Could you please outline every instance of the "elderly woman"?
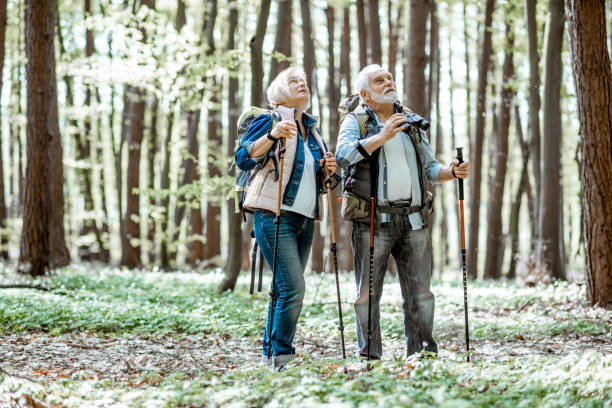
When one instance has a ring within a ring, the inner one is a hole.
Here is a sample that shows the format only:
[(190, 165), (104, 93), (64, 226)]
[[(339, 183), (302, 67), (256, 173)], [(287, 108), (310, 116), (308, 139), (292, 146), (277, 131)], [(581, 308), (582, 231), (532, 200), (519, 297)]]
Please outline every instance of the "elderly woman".
[[(336, 172), (336, 162), (333, 154), (329, 153), (319, 134), (316, 119), (304, 111), (310, 106), (310, 93), (303, 70), (292, 67), (280, 73), (267, 88), (267, 98), (273, 110), (256, 117), (252, 122), (235, 156), (237, 166), (243, 170), (253, 170), (259, 162), (260, 168), (253, 177), (244, 202), (244, 207), (253, 210), (255, 237), (268, 264), (273, 266), (276, 228), (275, 221), (279, 195), (278, 184), (281, 178), (277, 174), (282, 171), (282, 195), (276, 265), (276, 278), (273, 284), (277, 295), (271, 298), (263, 341), (263, 352), (262, 361), (280, 372), (295, 356), (295, 349), (292, 344), (305, 293), (304, 271), (309, 257), (313, 236), (315, 219), (320, 220), (323, 208), (321, 194), (325, 191), (323, 182), (326, 177), (322, 165), (330, 176)], [(268, 159), (273, 155), (278, 157), (280, 140), (285, 149), (282, 170), (275, 168), (279, 161)], [(271, 341), (271, 355), (267, 354)], [(269, 338), (271, 320), (272, 325), (271, 338)]]

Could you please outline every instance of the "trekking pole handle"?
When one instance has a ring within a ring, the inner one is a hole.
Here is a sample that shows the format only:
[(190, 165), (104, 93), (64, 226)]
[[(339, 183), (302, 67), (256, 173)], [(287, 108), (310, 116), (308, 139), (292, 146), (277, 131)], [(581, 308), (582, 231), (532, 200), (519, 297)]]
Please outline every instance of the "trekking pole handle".
[[(464, 200), (464, 190), (463, 179), (459, 178), (458, 179), (458, 184), (459, 200)], [(457, 152), (457, 156), (456, 158), (459, 162), (460, 165), (464, 162), (463, 159), (463, 152), (462, 154), (463, 147), (458, 147), (456, 148)]]

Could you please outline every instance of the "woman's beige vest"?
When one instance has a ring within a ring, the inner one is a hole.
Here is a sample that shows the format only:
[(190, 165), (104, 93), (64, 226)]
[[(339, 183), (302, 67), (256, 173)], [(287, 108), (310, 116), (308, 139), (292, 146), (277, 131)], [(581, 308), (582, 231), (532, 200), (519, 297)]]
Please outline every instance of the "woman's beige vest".
[[(261, 170), (256, 169), (252, 170), (257, 172), (254, 178), (250, 184), (244, 202), (244, 207), (251, 210), (262, 209), (276, 213), (278, 205), (278, 184), (280, 180), (274, 181), (274, 165), (272, 160), (268, 160), (265, 166)], [(281, 198), (284, 194), (285, 190), (290, 178), (297, 149), (297, 137), (285, 139), (285, 151), (282, 172), (282, 185)], [(276, 109), (280, 114), (283, 120), (295, 121), (294, 109), (279, 105)], [(326, 152), (324, 145), (317, 131), (314, 131), (313, 134), (322, 151)], [(323, 203), (319, 194), (319, 219), (322, 218)], [(278, 158), (278, 146), (274, 153)]]

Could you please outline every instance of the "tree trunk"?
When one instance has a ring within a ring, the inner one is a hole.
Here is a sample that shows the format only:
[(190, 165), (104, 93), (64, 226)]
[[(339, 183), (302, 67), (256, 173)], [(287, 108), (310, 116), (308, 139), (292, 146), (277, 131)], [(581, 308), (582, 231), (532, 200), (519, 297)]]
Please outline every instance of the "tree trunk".
[(530, 219), (533, 208), (533, 204), (529, 204), (531, 200), (530, 190), (529, 185), (528, 170), (530, 150), (528, 143), (524, 140), (521, 119), (518, 105), (515, 105), (515, 126), (517, 133), (517, 137), (521, 148), (522, 162), (522, 166), (519, 184), (511, 209), (510, 218), (509, 234), (511, 239), (511, 251), (510, 264), (507, 276), (509, 280), (515, 279), (516, 275), (516, 264), (520, 254), (519, 241), (519, 231), (520, 211), (523, 193), (526, 193), (528, 197), (527, 199), (530, 212)]
[(357, 16), (357, 24), (359, 43), (359, 52), (360, 70), (368, 65), (368, 48), (367, 41), (367, 29), (365, 13), (365, 7), (364, 0), (356, 0)]
[(312, 39), (312, 26), (310, 8), (310, 0), (302, 0), (300, 3), (302, 24), (303, 54), (303, 65), (307, 80), (308, 87), (310, 88), (312, 101), (312, 98), (314, 87), (313, 77), (315, 68), (315, 62), (314, 43)]
[(573, 68), (581, 129), (580, 147), (582, 151), (581, 170), (582, 194), (582, 205), (584, 209), (584, 226), (587, 287), (587, 296), (591, 305), (612, 306), (612, 252), (609, 247), (612, 240), (612, 167), (610, 156), (612, 149), (612, 100), (612, 73), (610, 56), (606, 47), (605, 12), (603, 2), (566, 0), (566, 8), (569, 21), (570, 47), (573, 57)]
[(151, 106), (151, 119), (148, 136), (149, 136), (147, 152), (147, 187), (149, 192), (148, 197), (148, 208), (149, 210), (147, 228), (147, 245), (149, 250), (148, 255), (148, 262), (153, 265), (156, 261), (157, 253), (155, 239), (156, 221), (153, 215), (156, 202), (155, 198), (152, 192), (155, 191), (156, 157), (159, 153), (158, 117), (159, 109), (159, 99), (153, 95)]
[[(5, 189), (4, 182), (3, 157), (1, 139), (2, 141), (2, 130), (0, 127), (0, 258), (4, 259), (8, 259), (8, 240), (6, 234), (3, 230), (6, 226), (7, 212), (6, 202), (4, 193)], [(4, 61), (5, 53), (5, 36), (7, 20), (7, 0), (0, 0), (0, 95), (2, 91)]]
[(560, 105), (560, 94), (562, 74), (561, 55), (563, 42), (564, 12), (563, 0), (551, 0), (549, 4), (549, 17), (544, 86), (543, 117), (544, 121), (541, 143), (541, 185), (538, 216), (538, 256), (539, 266), (547, 273), (556, 278), (566, 279), (565, 266), (561, 256), (562, 252), (563, 238), (560, 234), (558, 222), (562, 221), (562, 210), (559, 199), (561, 192), (560, 177), (562, 129)]
[[(540, 82), (537, 23), (536, 18), (536, 0), (526, 0), (525, 7), (526, 22), (528, 42), (529, 70), (529, 91), (528, 102), (529, 108), (528, 127), (529, 141), (531, 150), (532, 164), (535, 182), (534, 189), (535, 193), (534, 200), (535, 198), (536, 218), (539, 205), (539, 193), (541, 188), (540, 151), (540, 123), (539, 119), (540, 107), (540, 93), (539, 95)], [(537, 225), (537, 218), (532, 221), (532, 225)]]
[[(218, 149), (222, 144), (222, 140), (220, 132), (221, 125), (219, 102), (215, 95), (219, 92), (218, 85), (216, 80), (213, 76), (211, 87), (212, 91), (207, 118), (208, 138), (208, 180), (221, 177), (221, 172), (215, 163), (223, 153)], [(220, 207), (217, 198), (212, 198), (209, 193), (207, 203), (206, 226), (206, 242), (204, 258), (210, 260), (220, 254)], [(214, 29), (217, 13), (217, 0), (210, 2), (211, 8), (207, 23), (207, 30), (208, 54), (211, 55), (215, 52), (214, 33)], [(192, 248), (192, 264), (202, 257), (199, 253), (198, 245), (202, 241), (194, 241)], [(199, 209), (195, 209), (192, 213), (192, 217), (199, 217)], [(194, 228), (194, 234), (199, 234)], [(196, 173), (195, 178), (199, 177)]]
[[(292, 43), (291, 39), (292, 33), (292, 0), (278, 0), (278, 13), (275, 42), (273, 53), (279, 53), (286, 57), (291, 57), (292, 53)], [(289, 61), (283, 59), (281, 62), (273, 55), (271, 62), (268, 83), (271, 83), (278, 74), (283, 70), (289, 67)]]
[[(449, 98), (450, 120), (451, 144), (451, 151), (455, 151), (455, 147), (461, 147), (456, 142), (455, 114), (454, 105), (454, 96), (455, 82), (452, 65), (453, 55), (451, 41), (451, 34), (448, 37), (448, 62), (449, 88)], [(454, 204), (452, 207), (455, 215), (456, 223), (454, 227), (456, 231), (459, 231), (459, 212), (458, 205)], [(447, 256), (446, 265), (448, 266), (451, 258)], [(466, 122), (469, 122), (469, 116), (466, 111)], [(453, 22), (453, 16), (451, 12), (449, 20)], [(452, 197), (456, 200), (456, 192)], [(460, 245), (459, 237), (458, 235), (457, 242)], [(447, 240), (447, 246), (448, 244), (448, 238)]]
[(166, 271), (170, 269), (170, 255), (173, 251), (173, 247), (169, 248), (169, 244), (174, 235), (171, 231), (170, 224), (170, 202), (169, 198), (170, 182), (169, 172), (171, 159), (172, 139), (172, 135), (175, 112), (176, 100), (170, 101), (170, 110), (167, 119), (166, 136), (164, 142), (164, 152), (161, 176), (160, 179), (160, 187), (163, 194), (159, 204), (164, 210), (164, 216), (161, 221), (160, 229), (163, 235), (161, 240), (160, 251), (160, 266)]
[(181, 28), (186, 24), (186, 9), (184, 0), (177, 0), (177, 9), (175, 22), (175, 26), (180, 33)]
[(267, 27), (271, 0), (262, 0), (261, 2), (257, 20), (256, 30), (255, 34), (250, 41), (251, 63), (251, 69), (252, 73), (251, 80), (251, 105), (256, 106), (262, 106), (266, 105), (266, 102), (263, 91), (263, 61), (262, 54), (263, 42)]
[(67, 265), (70, 260), (64, 239), (63, 218), (63, 177), (62, 154), (57, 108), (57, 98), (55, 68), (54, 37), (56, 8), (54, 0), (27, 0), (25, 11), (26, 28), (25, 32), (26, 40), (28, 104), (27, 120), (27, 144), (28, 160), (27, 164), (24, 209), (19, 271), (35, 276), (42, 275), (50, 268)]
[[(225, 276), (219, 287), (219, 291), (234, 290), (240, 272), (242, 253), (242, 237), (241, 222), (242, 218), (240, 213), (235, 210), (236, 203), (233, 197), (227, 202), (228, 224), (228, 252), (227, 261), (225, 267)], [(237, 139), (237, 129), (236, 124), (238, 120), (240, 104), (238, 100), (238, 94), (239, 86), (237, 78), (230, 77), (229, 81), (228, 98), (228, 142), (226, 148), (226, 153), (229, 158), (233, 156), (235, 143)], [(236, 7), (230, 7), (228, 40), (226, 50), (231, 50), (235, 49), (235, 42), (236, 30), (238, 22), (238, 11)], [(236, 1), (232, 5), (236, 5)]]
[(344, 94), (340, 91), (341, 87), (338, 90), (341, 95), (346, 96), (350, 95), (353, 91), (351, 81), (350, 57), (351, 43), (349, 7), (345, 7), (343, 10), (343, 23), (342, 28), (341, 41), (340, 72), (341, 78), (344, 78), (345, 90)]
[(468, 254), (468, 270), (471, 277), (475, 279), (478, 275), (477, 271), (478, 263), (478, 239), (480, 207), (480, 197), (482, 173), (482, 147), (484, 140), (484, 134), (486, 119), (486, 97), (489, 66), (492, 49), (491, 28), (494, 5), (494, 0), (487, 0), (486, 7), (481, 56), (479, 64), (478, 97), (476, 117), (476, 125), (475, 136), (471, 139), (470, 159), (471, 161), (470, 190), (467, 196), (471, 198), (470, 207), (470, 216)]
[(394, 20), (398, 22), (395, 26), (393, 23), (394, 19), (393, 12), (393, 0), (388, 0), (387, 16), (388, 34), (388, 68), (394, 79), (396, 78), (397, 50), (398, 33), (399, 21), (401, 21), (401, 18), (403, 2), (400, 2), (397, 9), (397, 18)]
[[(471, 118), (472, 118), (471, 109), (472, 104), (471, 101), (471, 80), (470, 69), (471, 69), (469, 48), (470, 50), (470, 39), (468, 31), (468, 25), (470, 24), (467, 15), (467, 0), (463, 0), (463, 4), (464, 42), (464, 48), (465, 68), (466, 72), (465, 77), (466, 105), (466, 142), (469, 147), (470, 145), (470, 139), (472, 135)], [(450, 43), (449, 48), (450, 50)]]
[[(513, 54), (514, 38), (512, 22), (506, 21), (506, 38), (501, 95), (499, 107), (499, 121), (497, 135), (497, 146), (494, 158), (495, 168), (492, 186), (489, 196), (487, 245), (485, 268), (485, 279), (500, 279), (504, 250), (504, 241), (502, 217), (502, 210), (504, 191), (504, 187), (507, 169), (508, 147), (508, 136), (514, 92), (511, 86), (514, 75)], [(511, 6), (506, 14), (511, 14)]]
[[(129, 102), (129, 116), (127, 125), (129, 130), (127, 141), (128, 151), (128, 162), (126, 186), (127, 192), (127, 199), (126, 212), (124, 220), (125, 226), (125, 236), (122, 260), (122, 265), (132, 268), (140, 266), (141, 262), (140, 221), (140, 195), (136, 192), (140, 187), (140, 163), (141, 149), (144, 133), (145, 97), (145, 92), (141, 89), (132, 86), (128, 86), (126, 91)], [(146, 6), (153, 9), (153, 0), (141, 0), (139, 7)], [(146, 36), (143, 31), (143, 41), (146, 41)]]
[(382, 64), (381, 37), (379, 11), (379, 4), (378, 0), (368, 0), (368, 29), (369, 47), (371, 51), (371, 63), (378, 64)]
[(427, 57), (425, 51), (425, 47), (427, 31), (426, 25), (428, 10), (430, 9), (429, 0), (411, 0), (409, 33), (410, 43), (408, 57), (408, 73), (406, 80), (408, 80), (406, 105), (411, 109), (421, 115), (426, 115), (427, 109), (425, 90), (426, 83), (425, 76), (425, 70), (427, 63)]
[(429, 53), (428, 63), (429, 61), (429, 75), (427, 83), (426, 102), (426, 108), (425, 113), (426, 117), (431, 118), (431, 113), (434, 99), (436, 98), (435, 89), (436, 75), (440, 76), (436, 66), (436, 62), (439, 57), (439, 22), (437, 16), (437, 8), (435, 2), (431, 2), (430, 7)]
[[(170, 202), (169, 198), (170, 180), (169, 172), (170, 172), (172, 141), (172, 136), (176, 103), (175, 99), (170, 102), (170, 106), (167, 121), (166, 134), (164, 142), (164, 152), (160, 180), (160, 187), (163, 194), (161, 199), (159, 199), (157, 204), (163, 208), (164, 212), (164, 217), (162, 218), (160, 228), (162, 232), (162, 237), (160, 245), (160, 264), (162, 268), (167, 271), (170, 269), (170, 255), (174, 248), (169, 248), (169, 241), (174, 238), (174, 233), (170, 229)], [(175, 23), (176, 31), (180, 33), (183, 27), (186, 23), (186, 15), (185, 4), (183, 0), (177, 0), (177, 11)]]

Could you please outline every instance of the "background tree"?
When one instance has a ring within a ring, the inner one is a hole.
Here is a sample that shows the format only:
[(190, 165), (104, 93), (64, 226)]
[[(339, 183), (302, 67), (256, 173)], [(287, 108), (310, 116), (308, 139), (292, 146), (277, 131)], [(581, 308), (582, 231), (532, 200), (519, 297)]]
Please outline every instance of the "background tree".
[(478, 275), (477, 269), (478, 265), (479, 237), (479, 220), (480, 212), (482, 168), (482, 148), (484, 140), (486, 103), (486, 94), (490, 59), (492, 51), (491, 29), (494, 4), (494, 0), (487, 0), (485, 15), (485, 22), (483, 30), (481, 51), (478, 74), (477, 106), (475, 135), (471, 138), (470, 161), (471, 159), (470, 192), (471, 197), (470, 204), (470, 213), (468, 252), (467, 262), (470, 275), (475, 279)]
[(276, 34), (274, 48), (273, 52), (274, 54), (271, 60), (268, 83), (270, 83), (279, 73), (290, 65), (287, 57), (292, 57), (292, 8), (293, 0), (278, 0), (278, 14), (276, 28)]
[(513, 45), (514, 41), (513, 24), (511, 20), (513, 9), (509, 6), (506, 10), (506, 36), (504, 64), (499, 108), (496, 150), (494, 157), (494, 172), (492, 186), (489, 199), (488, 217), (487, 246), (485, 268), (485, 278), (494, 279), (500, 279), (504, 249), (504, 238), (502, 220), (502, 208), (504, 193), (504, 186), (506, 178), (508, 155), (508, 137), (514, 92), (513, 87), (514, 66), (513, 61)]
[[(234, 289), (240, 271), (242, 256), (242, 232), (241, 227), (242, 217), (240, 213), (236, 211), (236, 204), (234, 196), (227, 201), (229, 243), (227, 261), (225, 268), (225, 277), (219, 288), (220, 292)], [(233, 124), (237, 123), (239, 114), (239, 107), (238, 94), (239, 84), (236, 70), (230, 74), (228, 89), (228, 111), (227, 116), (229, 125), (228, 130), (228, 140), (226, 153), (230, 158), (233, 154), (235, 145), (237, 138), (237, 128)], [(229, 24), (229, 29), (226, 50), (235, 50), (235, 42), (236, 30), (238, 22), (238, 6), (237, 2), (230, 3)]]
[[(0, 142), (0, 258), (4, 259), (8, 259), (8, 250), (6, 246), (8, 243), (4, 230), (6, 226), (7, 214), (7, 210), (4, 189), (5, 191), (4, 180), (4, 169), (2, 149), (2, 145)], [(0, 95), (2, 91), (5, 50), (5, 38), (7, 19), (7, 0), (0, 0)], [(0, 140), (2, 140), (2, 130), (0, 127)]]
[(561, 54), (563, 42), (564, 16), (564, 9), (563, 0), (550, 0), (544, 83), (543, 130), (541, 144), (541, 189), (539, 193), (538, 230), (538, 260), (541, 268), (547, 273), (556, 278), (566, 279), (566, 275), (562, 249), (564, 245), (560, 230), (560, 223), (562, 223), (561, 188), (560, 180), (561, 176), (561, 153), (562, 129), (560, 105), (560, 97), (562, 74)]
[(569, 21), (570, 47), (573, 58), (573, 67), (581, 129), (580, 148), (583, 157), (580, 163), (582, 183), (582, 202), (584, 210), (584, 229), (586, 253), (587, 296), (591, 304), (612, 305), (612, 253), (608, 244), (612, 241), (612, 186), (609, 182), (612, 178), (612, 163), (609, 158), (612, 147), (612, 76), (610, 56), (606, 47), (605, 10), (602, 2), (592, 1), (581, 2), (572, 0), (567, 0), (566, 8)]
[(63, 220), (63, 176), (62, 153), (58, 123), (54, 44), (55, 16), (56, 10), (54, 0), (32, 1), (27, 0), (25, 11), (26, 40), (28, 101), (27, 150), (28, 151), (22, 236), (21, 235), (20, 271), (36, 276), (44, 274), (49, 268), (66, 265), (70, 260), (64, 239)]

